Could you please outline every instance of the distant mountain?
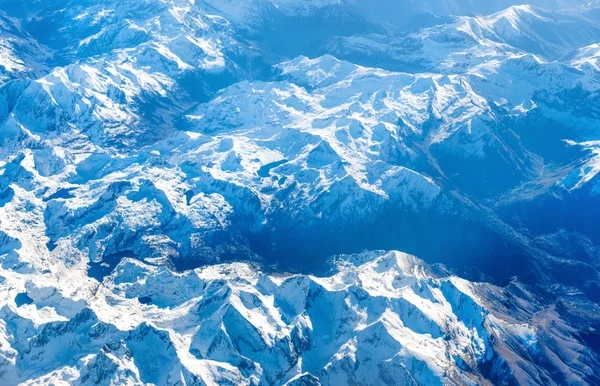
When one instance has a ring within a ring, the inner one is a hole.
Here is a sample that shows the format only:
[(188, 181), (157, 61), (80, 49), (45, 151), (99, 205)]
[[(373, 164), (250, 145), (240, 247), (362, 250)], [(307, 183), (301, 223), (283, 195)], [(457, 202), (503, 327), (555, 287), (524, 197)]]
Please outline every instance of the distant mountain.
[(19, 23), (2, 12), (0, 12), (0, 84), (14, 78), (25, 78), (38, 76), (47, 70), (46, 63), (52, 56), (52, 51), (41, 45), (23, 29), (19, 27)]
[(564, 57), (563, 60), (569, 63), (573, 67), (577, 68), (588, 73), (597, 74), (600, 70), (600, 64), (599, 60), (600, 56), (600, 44), (593, 44), (588, 46), (580, 48)]

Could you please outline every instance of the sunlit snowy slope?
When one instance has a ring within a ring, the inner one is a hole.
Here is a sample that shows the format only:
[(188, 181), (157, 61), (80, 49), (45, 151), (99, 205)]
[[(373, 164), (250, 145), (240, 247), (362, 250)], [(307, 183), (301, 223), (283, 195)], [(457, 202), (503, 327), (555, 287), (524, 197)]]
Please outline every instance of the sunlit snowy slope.
[[(340, 265), (334, 276), (318, 277), (303, 275), (266, 275), (243, 263), (217, 265), (181, 274), (125, 257), (102, 285), (79, 271), (65, 269), (55, 274), (10, 276), (5, 280), (1, 298), (27, 299), (20, 307), (5, 306), (1, 311), (6, 333), (2, 343), (1, 377), (10, 384), (29, 378), (35, 383), (116, 384), (283, 384), (290, 385), (389, 384), (548, 383), (559, 377), (573, 383), (597, 379), (594, 370), (600, 364), (589, 356), (584, 344), (569, 339), (571, 331), (558, 317), (556, 310), (542, 308), (534, 296), (518, 287), (503, 289), (487, 284), (474, 284), (431, 268), (414, 257), (397, 252), (376, 252), (340, 257)], [(509, 294), (512, 289), (520, 291), (520, 298)], [(16, 288), (22, 288), (29, 295), (17, 294)], [(561, 358), (553, 355), (560, 348)]]
[(597, 384), (600, 365), (600, 148), (600, 9), (596, 3), (580, 1), (515, 1), (267, 0), (0, 0), (0, 384), (167, 385), (235, 384), (268, 385)]

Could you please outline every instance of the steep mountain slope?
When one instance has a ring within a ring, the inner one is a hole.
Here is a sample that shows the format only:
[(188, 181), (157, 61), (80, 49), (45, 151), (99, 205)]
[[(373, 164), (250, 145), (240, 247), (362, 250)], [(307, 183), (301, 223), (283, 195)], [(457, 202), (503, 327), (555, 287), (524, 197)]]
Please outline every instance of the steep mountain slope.
[(19, 26), (17, 21), (0, 11), (0, 85), (11, 79), (36, 77), (47, 71), (46, 63), (52, 55), (52, 51), (41, 45), (31, 36)]

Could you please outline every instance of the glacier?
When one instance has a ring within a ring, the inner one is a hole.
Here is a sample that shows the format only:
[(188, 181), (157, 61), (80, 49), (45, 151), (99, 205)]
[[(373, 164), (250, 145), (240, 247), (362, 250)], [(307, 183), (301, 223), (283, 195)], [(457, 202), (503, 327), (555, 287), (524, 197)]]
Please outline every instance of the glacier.
[(600, 232), (600, 3), (587, 1), (319, 0), (0, 0), (0, 385), (38, 385), (427, 385), (600, 384)]

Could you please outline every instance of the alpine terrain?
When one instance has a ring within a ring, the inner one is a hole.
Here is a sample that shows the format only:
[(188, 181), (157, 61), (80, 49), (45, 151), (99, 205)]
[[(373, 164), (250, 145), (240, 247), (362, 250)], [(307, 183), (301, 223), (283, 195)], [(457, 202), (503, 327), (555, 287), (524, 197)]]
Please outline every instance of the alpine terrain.
[(579, 0), (0, 0), (0, 385), (288, 385), (600, 385), (600, 2)]

